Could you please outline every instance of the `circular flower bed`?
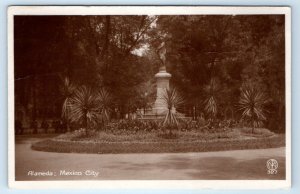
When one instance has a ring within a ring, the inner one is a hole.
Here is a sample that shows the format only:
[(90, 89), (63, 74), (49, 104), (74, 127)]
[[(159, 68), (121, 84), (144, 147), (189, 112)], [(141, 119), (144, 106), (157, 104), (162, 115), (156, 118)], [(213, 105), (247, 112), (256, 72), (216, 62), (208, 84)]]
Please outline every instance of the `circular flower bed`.
[(54, 138), (32, 144), (32, 149), (42, 151), (56, 152), (73, 153), (155, 153), (178, 152), (197, 152), (218, 151), (244, 149), (256, 149), (280, 147), (285, 146), (285, 136), (275, 134), (266, 129), (256, 130), (249, 139), (250, 129), (229, 129), (210, 132), (188, 131), (182, 131), (178, 130), (171, 133), (172, 135), (168, 136), (168, 134), (162, 131), (148, 132), (139, 131), (132, 133), (113, 133), (111, 130), (107, 131), (97, 131), (89, 132), (90, 136), (85, 136), (85, 129), (81, 129), (70, 133), (63, 134)]

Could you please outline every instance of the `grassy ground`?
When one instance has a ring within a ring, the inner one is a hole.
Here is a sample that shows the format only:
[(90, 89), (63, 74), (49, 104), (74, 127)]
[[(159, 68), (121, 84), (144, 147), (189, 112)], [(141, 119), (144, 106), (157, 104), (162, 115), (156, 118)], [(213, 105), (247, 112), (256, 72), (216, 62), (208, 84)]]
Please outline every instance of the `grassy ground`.
[(163, 137), (163, 133), (151, 132), (140, 132), (132, 134), (120, 134), (116, 135), (112, 133), (104, 132), (96, 132), (87, 138), (82, 131), (77, 131), (72, 133), (64, 134), (54, 138), (38, 142), (32, 145), (32, 149), (40, 151), (72, 153), (158, 153), (167, 152), (171, 153), (176, 152), (204, 152), (213, 151), (234, 150), (253, 149), (272, 148), (285, 146), (285, 135), (277, 135), (265, 129), (256, 129), (253, 134), (247, 129), (231, 129), (229, 130), (212, 133), (201, 133), (194, 131), (184, 132), (178, 131), (175, 136), (168, 138)]

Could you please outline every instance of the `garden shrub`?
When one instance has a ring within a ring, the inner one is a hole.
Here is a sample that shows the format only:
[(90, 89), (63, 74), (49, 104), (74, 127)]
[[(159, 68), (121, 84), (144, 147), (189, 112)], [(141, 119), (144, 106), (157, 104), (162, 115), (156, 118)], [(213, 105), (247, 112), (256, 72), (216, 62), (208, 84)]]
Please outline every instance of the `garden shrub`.
[(152, 131), (156, 131), (160, 129), (160, 122), (158, 121), (152, 121), (134, 120), (120, 120), (120, 121), (107, 124), (106, 129), (107, 132), (111, 132), (115, 134), (130, 134), (135, 133), (141, 131), (148, 132)]

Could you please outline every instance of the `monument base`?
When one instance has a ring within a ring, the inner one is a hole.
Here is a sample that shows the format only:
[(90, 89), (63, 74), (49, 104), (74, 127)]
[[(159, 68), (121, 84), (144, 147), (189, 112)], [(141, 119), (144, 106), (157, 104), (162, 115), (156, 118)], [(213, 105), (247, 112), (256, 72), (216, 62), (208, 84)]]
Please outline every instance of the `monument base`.
[[(155, 73), (156, 82), (157, 86), (156, 99), (153, 107), (149, 109), (147, 109), (143, 111), (140, 110), (140, 119), (150, 120), (153, 119), (163, 119), (168, 112), (168, 108), (166, 103), (164, 101), (164, 94), (169, 88), (169, 81), (171, 77), (171, 74), (167, 72), (165, 67), (162, 67), (156, 75)], [(172, 108), (172, 112), (178, 116), (180, 117), (184, 117), (184, 114), (176, 112), (176, 108)]]

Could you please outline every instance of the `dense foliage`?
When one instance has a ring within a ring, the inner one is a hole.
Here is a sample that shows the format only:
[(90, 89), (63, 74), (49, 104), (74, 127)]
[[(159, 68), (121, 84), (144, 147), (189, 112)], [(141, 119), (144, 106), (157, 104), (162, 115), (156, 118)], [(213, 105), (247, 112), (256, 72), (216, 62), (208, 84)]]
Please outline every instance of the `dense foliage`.
[(238, 120), (242, 117), (239, 112), (235, 108), (239, 101), (242, 90), (242, 86), (246, 84), (252, 85), (270, 98), (270, 102), (266, 108), (268, 113), (264, 122), (265, 125), (273, 130), (280, 131), (285, 131), (285, 62), (284, 17), (277, 15), (268, 15), (244, 16), (238, 15), (236, 16), (162, 16), (158, 18), (156, 33), (156, 39), (158, 37), (166, 42), (168, 52), (167, 57), (169, 64), (169, 69), (172, 76), (172, 83), (186, 95), (185, 98), (190, 103), (186, 105), (190, 113), (195, 109), (198, 116), (204, 113), (206, 117), (225, 119), (233, 118)]
[[(106, 102), (102, 111), (100, 120), (105, 124), (108, 114), (115, 119), (124, 118), (126, 114), (134, 113), (139, 108), (146, 108), (152, 105), (155, 98), (155, 84), (154, 75), (158, 70), (160, 63), (156, 53), (157, 46), (164, 40), (167, 50), (167, 70), (172, 74), (171, 85), (184, 95), (185, 104), (179, 109), (188, 116), (194, 116), (213, 120), (234, 120), (239, 121), (245, 114), (249, 118), (260, 121), (266, 127), (274, 131), (284, 132), (285, 128), (285, 21), (283, 15), (232, 15), (216, 16), (212, 15), (176, 16), (142, 16), (16, 16), (14, 20), (15, 31), (14, 35), (15, 63), (16, 110), (22, 109), (31, 120), (61, 117), (61, 109), (64, 117), (69, 122), (69, 97), (74, 85), (83, 85), (87, 88), (105, 88), (109, 95), (99, 93)], [(247, 97), (243, 88), (244, 84), (252, 85), (259, 89), (258, 94), (263, 94), (269, 99), (268, 103), (251, 113), (247, 111), (250, 107), (246, 108), (244, 101)], [(78, 107), (72, 113), (79, 119), (86, 112), (89, 118), (93, 118), (93, 109), (86, 110), (86, 106), (93, 102), (80, 95), (77, 90), (72, 106)], [(238, 112), (239, 100), (244, 102), (244, 113)], [(59, 92), (61, 85), (60, 77), (69, 77), (64, 81), (63, 92)]]

